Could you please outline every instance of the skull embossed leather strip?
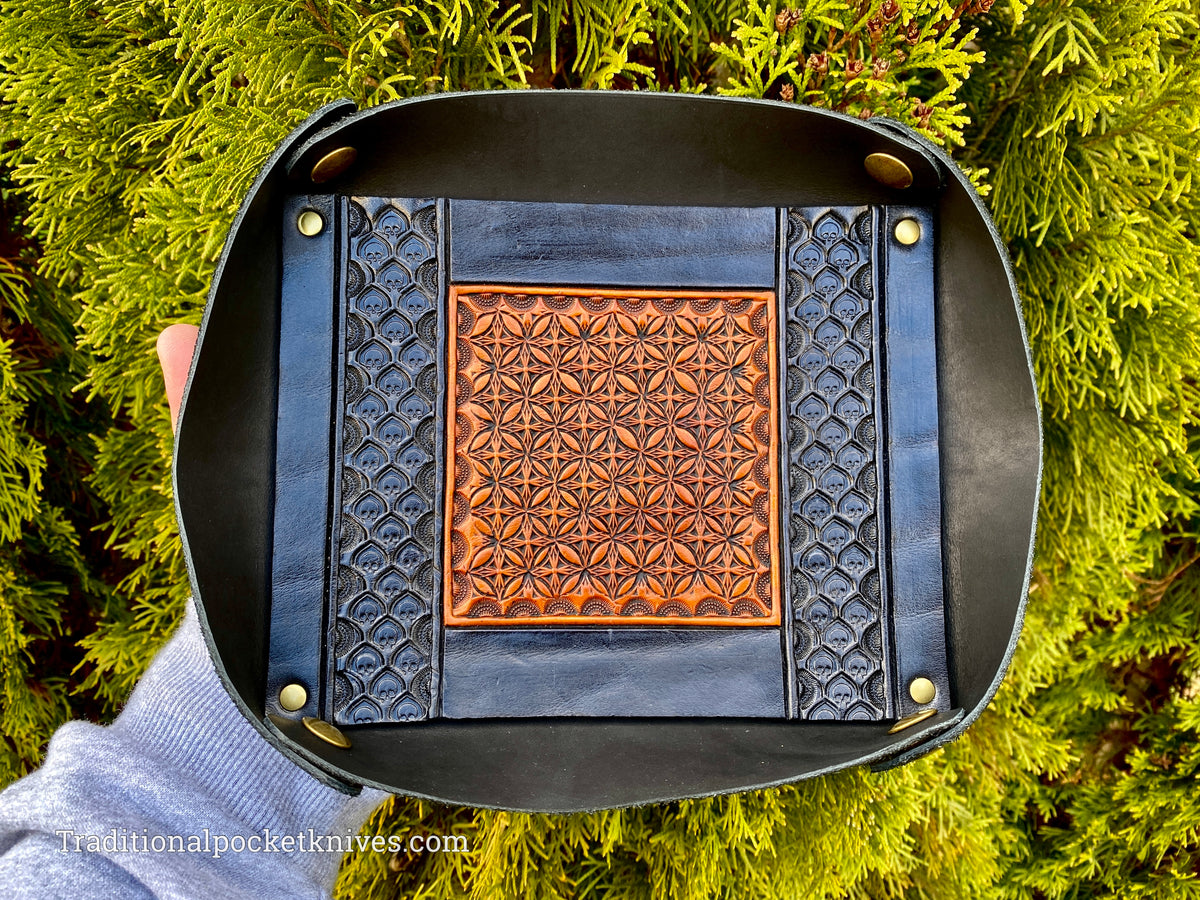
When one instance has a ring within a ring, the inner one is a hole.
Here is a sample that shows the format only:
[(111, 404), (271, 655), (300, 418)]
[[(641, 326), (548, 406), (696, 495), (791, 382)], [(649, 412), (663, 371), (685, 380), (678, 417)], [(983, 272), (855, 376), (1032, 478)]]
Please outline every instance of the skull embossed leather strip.
[(438, 700), (437, 620), (438, 582), (435, 513), (441, 473), (438, 431), (440, 282), (439, 237), (441, 214), (435, 199), (344, 198), (346, 269), (343, 290), (343, 412), (338, 435), (341, 464), (334, 507), (331, 615), (333, 626), (331, 712), (336, 725), (415, 721), (435, 717)]
[(872, 257), (877, 215), (871, 208), (791, 209), (787, 216), (786, 346), (789, 497), (789, 540), (796, 716), (812, 720), (879, 720), (890, 714), (886, 641), (888, 616), (879, 491), (881, 470), (877, 384), (881, 381), (876, 279)]
[(454, 448), (454, 466), (448, 466), (445, 619), (447, 625), (579, 624), (778, 625), (780, 621), (778, 538), (778, 464), (775, 294), (768, 292), (637, 291), (459, 285), (450, 290), (448, 418)]

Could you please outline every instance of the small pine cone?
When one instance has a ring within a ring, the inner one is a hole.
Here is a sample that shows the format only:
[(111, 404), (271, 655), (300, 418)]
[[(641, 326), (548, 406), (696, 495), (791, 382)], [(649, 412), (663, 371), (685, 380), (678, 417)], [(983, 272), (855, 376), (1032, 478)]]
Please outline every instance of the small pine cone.
[(867, 29), (869, 37), (872, 43), (876, 43), (882, 38), (885, 27), (882, 18), (875, 16), (868, 20), (867, 25)]
[(900, 5), (894, 0), (886, 0), (879, 11), (879, 15), (885, 24), (891, 24), (897, 20), (901, 13)]
[(919, 128), (928, 128), (933, 109), (922, 101), (918, 99), (915, 104), (913, 111), (917, 118)]
[(906, 42), (911, 45), (916, 45), (920, 37), (920, 27), (915, 21), (910, 23), (905, 29), (904, 36)]
[(890, 68), (890, 63), (887, 59), (881, 58), (877, 58), (873, 60), (872, 69), (872, 77), (875, 79), (881, 79), (886, 75)]
[(784, 34), (800, 21), (802, 14), (798, 9), (784, 8), (775, 16), (775, 26), (778, 33)]
[(859, 113), (857, 117), (861, 120), (865, 121), (871, 118), (873, 114), (871, 110), (863, 108)]
[(793, 85), (789, 84), (784, 84), (780, 89), (780, 96), (783, 101), (790, 102), (794, 100), (795, 91)]
[(813, 70), (819, 75), (823, 75), (827, 73), (829, 68), (829, 61), (827, 53), (814, 53), (809, 56), (806, 62), (806, 67)]
[(995, 0), (976, 0), (974, 11), (978, 13), (987, 13), (993, 7)]
[(866, 65), (860, 60), (848, 60), (846, 68), (847, 81), (858, 77), (863, 71)]

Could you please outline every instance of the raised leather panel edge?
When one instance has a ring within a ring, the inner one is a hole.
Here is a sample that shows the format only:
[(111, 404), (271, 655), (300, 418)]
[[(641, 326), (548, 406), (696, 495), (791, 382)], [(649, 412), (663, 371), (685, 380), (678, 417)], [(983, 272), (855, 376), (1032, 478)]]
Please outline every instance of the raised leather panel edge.
[[(824, 109), (796, 104), (695, 95), (626, 92), (530, 90), (430, 95), (361, 111), (307, 142), (301, 165), (309, 165), (334, 148), (347, 144), (358, 148), (358, 163), (338, 183), (339, 190), (365, 196), (425, 196), (534, 202), (753, 207), (857, 205), (885, 204), (898, 194), (867, 176), (861, 160), (874, 151), (898, 154), (912, 170), (915, 183), (903, 193), (909, 202), (924, 203), (938, 192), (942, 176), (926, 155), (879, 126)], [(630, 140), (631, 135), (656, 133), (654, 148)], [(796, 173), (821, 171), (821, 178), (799, 178)], [(560, 153), (564, 140), (575, 143), (570, 153)]]
[[(873, 765), (878, 771), (906, 764), (956, 739), (983, 713), (1003, 681), (1020, 636), (1032, 573), (1043, 462), (1041, 413), (1025, 322), (1012, 266), (1002, 239), (970, 181), (945, 152), (901, 123), (889, 122), (890, 129), (903, 132), (945, 166), (946, 187), (936, 208), (939, 233), (936, 258), (939, 406), (943, 492), (943, 545), (948, 662), (962, 719), (918, 745), (900, 750), (890, 759)], [(1004, 373), (1005, 379), (986, 377), (988, 373)], [(980, 498), (995, 498), (994, 506)]]
[[(679, 718), (623, 719), (544, 719), (539, 726), (540, 741), (530, 741), (531, 726), (519, 720), (445, 720), (403, 730), (381, 725), (353, 729), (354, 749), (345, 751), (325, 746), (298, 723), (281, 720), (278, 727), (297, 745), (298, 751), (326, 761), (336, 770), (344, 764), (383, 771), (388, 761), (404, 760), (403, 768), (388, 780), (357, 776), (365, 785), (449, 804), (468, 794), (477, 807), (551, 813), (582, 812), (678, 800), (686, 788), (692, 798), (744, 790), (757, 790), (796, 782), (798, 768), (809, 779), (856, 765), (870, 765), (934, 739), (962, 720), (962, 709), (938, 713), (906, 731), (886, 737), (887, 726), (870, 723), (792, 723), (753, 719), (723, 719), (700, 723)], [(750, 783), (742, 766), (729, 766), (728, 759), (737, 759), (754, 772)], [(456, 749), (442, 752), (449, 737)]]

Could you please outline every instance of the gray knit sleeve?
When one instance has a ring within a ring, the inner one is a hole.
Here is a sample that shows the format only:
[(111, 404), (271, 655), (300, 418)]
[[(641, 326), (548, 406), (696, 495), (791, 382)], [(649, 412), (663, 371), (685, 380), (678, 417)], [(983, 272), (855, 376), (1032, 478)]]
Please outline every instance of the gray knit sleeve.
[[(147, 670), (118, 719), (108, 728), (82, 722), (65, 723), (53, 736), (43, 766), (0, 793), (0, 894), (25, 897), (76, 896), (194, 898), (313, 898), (329, 896), (341, 857), (323, 836), (355, 834), (386, 794), (367, 788), (354, 797), (318, 782), (271, 747), (242, 716), (219, 681), (201, 636), (195, 609), (190, 602), (183, 624)], [(86, 885), (81, 893), (70, 886)]]

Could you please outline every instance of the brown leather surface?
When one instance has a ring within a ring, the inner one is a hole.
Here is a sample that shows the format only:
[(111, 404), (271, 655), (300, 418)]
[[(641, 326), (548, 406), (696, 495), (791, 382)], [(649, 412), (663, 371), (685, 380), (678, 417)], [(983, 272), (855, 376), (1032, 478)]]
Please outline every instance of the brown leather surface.
[(446, 624), (780, 624), (778, 545), (775, 299), (773, 292), (640, 291), (454, 285), (450, 300), (450, 412), (457, 454), (450, 473), (445, 618)]

